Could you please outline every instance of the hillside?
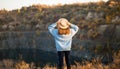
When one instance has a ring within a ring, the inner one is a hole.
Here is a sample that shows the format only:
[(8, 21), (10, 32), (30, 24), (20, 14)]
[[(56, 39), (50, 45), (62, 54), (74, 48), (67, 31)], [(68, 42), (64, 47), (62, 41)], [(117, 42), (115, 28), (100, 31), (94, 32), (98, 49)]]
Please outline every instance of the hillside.
[[(119, 68), (120, 60), (120, 55), (119, 57), (120, 51), (120, 9), (119, 5), (112, 5), (114, 6), (109, 5), (104, 2), (100, 2), (96, 3), (84, 3), (80, 4), (60, 5), (53, 6), (39, 5), (34, 5), (27, 7), (23, 7), (20, 9), (18, 9), (10, 11), (5, 10), (0, 10), (0, 53), (2, 57), (0, 57), (1, 61), (0, 62), (0, 67), (2, 67), (2, 63), (4, 63), (4, 67), (5, 66), (9, 68), (10, 64), (17, 65), (15, 66), (22, 67), (20, 66), (23, 62), (23, 65), (31, 62), (31, 68), (36, 65), (32, 65), (32, 62), (37, 62), (34, 64), (43, 65), (41, 66), (49, 65), (49, 63), (54, 64), (55, 64), (56, 60), (50, 60), (55, 57), (56, 57), (56, 51), (53, 37), (50, 34), (47, 29), (48, 25), (49, 25), (54, 22), (56, 22), (59, 18), (63, 17), (68, 19), (71, 23), (78, 25), (80, 29), (73, 39), (72, 50), (71, 55), (74, 63), (72, 68), (77, 69), (74, 67), (82, 68), (86, 67), (86, 69), (90, 69), (90, 66), (94, 67), (92, 68), (99, 67), (97, 68), (102, 67), (99, 69), (109, 69), (110, 65), (105, 68), (103, 68), (107, 66), (102, 65), (102, 63), (107, 64), (113, 62), (113, 69), (118, 68)], [(82, 61), (87, 63), (85, 64), (88, 64), (88, 66), (77, 63)], [(92, 63), (86, 62), (85, 60), (89, 61), (93, 60)], [(50, 59), (46, 58), (49, 54)], [(51, 67), (51, 69), (56, 69), (53, 67)], [(14, 62), (18, 63), (19, 64), (14, 64)], [(78, 62), (74, 62), (75, 59)], [(15, 59), (13, 60), (8, 60), (10, 59)], [(45, 66), (47, 67), (49, 68), (49, 66)], [(96, 60), (93, 59), (95, 58)], [(4, 60), (1, 59), (6, 59)], [(43, 68), (46, 69), (48, 68)]]
[(83, 4), (79, 4), (63, 5), (64, 6), (60, 5), (55, 6), (51, 7), (53, 6), (39, 5), (35, 5), (28, 7), (22, 7), (21, 9), (11, 10), (13, 11), (1, 10), (0, 13), (0, 28), (1, 32), (3, 30), (15, 30), (17, 31), (22, 30), (26, 31), (24, 30), (35, 30), (36, 28), (36, 27), (41, 29), (42, 30), (46, 30), (48, 25), (49, 24), (57, 21), (59, 18), (64, 17), (68, 19), (71, 23), (74, 23), (79, 25), (79, 27), (82, 27), (87, 24), (88, 25), (92, 24), (90, 23), (101, 24), (107, 24), (111, 23), (113, 24), (117, 23), (117, 25), (120, 21), (120, 17), (119, 12), (120, 14), (120, 8), (116, 6), (112, 7), (108, 6), (103, 2), (104, 3), (95, 3)]

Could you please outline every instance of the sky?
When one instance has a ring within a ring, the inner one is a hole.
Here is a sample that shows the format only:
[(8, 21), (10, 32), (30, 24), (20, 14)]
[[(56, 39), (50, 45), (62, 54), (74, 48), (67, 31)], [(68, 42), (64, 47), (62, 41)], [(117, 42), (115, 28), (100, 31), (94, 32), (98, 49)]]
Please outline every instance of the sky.
[[(51, 5), (64, 4), (69, 4), (76, 3), (81, 2), (79, 3), (88, 2), (96, 2), (101, 0), (0, 0), (0, 11), (2, 9), (11, 10), (15, 9), (19, 9), (24, 6), (29, 6), (35, 4), (42, 4)], [(104, 0), (102, 1), (106, 1), (108, 0)]]

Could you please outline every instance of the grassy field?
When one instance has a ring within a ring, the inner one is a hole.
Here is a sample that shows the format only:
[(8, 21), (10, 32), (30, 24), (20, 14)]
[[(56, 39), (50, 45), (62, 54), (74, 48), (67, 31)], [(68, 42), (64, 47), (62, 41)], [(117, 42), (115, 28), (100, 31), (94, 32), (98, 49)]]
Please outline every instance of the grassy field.
[[(114, 58), (113, 62), (108, 64), (104, 64), (102, 63), (100, 58), (93, 59), (92, 61), (83, 61), (81, 62), (72, 60), (74, 61), (74, 64), (70, 65), (72, 66), (72, 69), (119, 69), (120, 67), (120, 49), (118, 52), (114, 53), (113, 58), (114, 56)], [(52, 64), (49, 63), (45, 64), (43, 66), (39, 66), (39, 64), (41, 64), (42, 65), (41, 63), (38, 64), (37, 64), (34, 62), (30, 62), (28, 63), (23, 60), (19, 59), (21, 60), (6, 59), (4, 59), (0, 61), (0, 69), (57, 69), (57, 64), (56, 63)], [(65, 69), (67, 68), (65, 67), (64, 67)], [(46, 56), (45, 58), (47, 58)], [(53, 60), (54, 62), (54, 59)]]

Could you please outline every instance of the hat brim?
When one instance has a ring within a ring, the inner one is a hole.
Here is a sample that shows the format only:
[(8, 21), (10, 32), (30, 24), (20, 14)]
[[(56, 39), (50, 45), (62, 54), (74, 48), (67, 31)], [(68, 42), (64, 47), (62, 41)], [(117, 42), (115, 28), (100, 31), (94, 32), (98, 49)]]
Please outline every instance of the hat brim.
[(69, 26), (70, 25), (64, 26), (59, 25), (59, 28), (63, 29), (67, 29)]

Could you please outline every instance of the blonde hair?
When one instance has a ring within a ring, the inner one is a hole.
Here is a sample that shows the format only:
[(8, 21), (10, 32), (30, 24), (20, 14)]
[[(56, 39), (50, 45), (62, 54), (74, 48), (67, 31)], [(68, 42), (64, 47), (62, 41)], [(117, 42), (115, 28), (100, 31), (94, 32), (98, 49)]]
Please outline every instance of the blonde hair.
[[(66, 35), (70, 34), (70, 28), (68, 20), (64, 18), (60, 18), (57, 22), (57, 27), (59, 36), (60, 35)], [(65, 28), (62, 24), (61, 26), (61, 21), (64, 20), (65, 21), (67, 25), (65, 25)]]
[(64, 29), (58, 28), (58, 34), (61, 35), (66, 35), (70, 34), (70, 28)]

